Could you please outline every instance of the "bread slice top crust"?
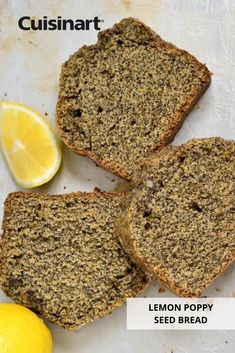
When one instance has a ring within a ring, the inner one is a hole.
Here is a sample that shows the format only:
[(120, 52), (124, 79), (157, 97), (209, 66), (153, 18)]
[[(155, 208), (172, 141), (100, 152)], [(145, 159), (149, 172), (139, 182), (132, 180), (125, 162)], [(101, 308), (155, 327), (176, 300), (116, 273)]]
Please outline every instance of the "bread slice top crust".
[(5, 202), (3, 228), (0, 252), (0, 283), (4, 292), (15, 301), (43, 315), (51, 321), (67, 329), (76, 329), (95, 319), (103, 316), (125, 302), (128, 297), (136, 296), (149, 284), (149, 278), (139, 267), (132, 262), (124, 251), (114, 230), (114, 221), (120, 210), (120, 204), (125, 194), (117, 193), (96, 193), (74, 193), (56, 196), (28, 193), (13, 193), (8, 196)]
[(211, 76), (206, 66), (200, 63), (195, 57), (171, 44), (164, 41), (148, 27), (136, 19), (132, 18), (126, 18), (109, 29), (99, 32), (97, 45), (84, 46), (74, 54), (63, 64), (61, 73), (59, 93), (57, 105), (57, 123), (59, 133), (62, 139), (71, 149), (79, 154), (88, 156), (101, 166), (126, 179), (131, 181), (133, 171), (136, 165), (148, 156), (152, 151), (157, 150), (169, 143), (173, 138), (182, 124), (187, 114), (210, 84)]
[(207, 139), (194, 139), (180, 146), (174, 147), (166, 147), (143, 163), (135, 175), (135, 181), (137, 188), (126, 203), (126, 208), (119, 220), (117, 228), (124, 247), (134, 260), (155, 277), (164, 283), (177, 295), (185, 297), (199, 297), (207, 286), (234, 261), (235, 257), (235, 143), (221, 138), (209, 138)]

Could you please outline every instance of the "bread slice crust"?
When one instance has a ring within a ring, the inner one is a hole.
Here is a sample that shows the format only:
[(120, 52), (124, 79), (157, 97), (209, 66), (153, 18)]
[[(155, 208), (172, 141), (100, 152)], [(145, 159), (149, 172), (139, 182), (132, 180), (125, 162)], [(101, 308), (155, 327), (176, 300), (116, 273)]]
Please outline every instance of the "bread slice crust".
[(208, 138), (206, 139), (193, 139), (180, 146), (168, 146), (144, 162), (136, 171), (134, 182), (136, 189), (125, 202), (123, 213), (119, 218), (116, 225), (122, 244), (133, 260), (141, 266), (147, 272), (164, 284), (178, 296), (187, 297), (200, 297), (205, 289), (235, 260), (235, 190), (234, 186), (235, 174), (235, 143), (221, 138)]
[[(211, 81), (211, 75), (208, 69), (189, 53), (163, 40), (147, 26), (133, 18), (126, 18), (109, 29), (99, 32), (97, 44), (83, 47), (70, 57), (62, 66), (56, 116), (59, 135), (68, 147), (78, 154), (90, 157), (95, 163), (127, 180), (131, 180), (134, 167), (154, 151), (158, 150), (171, 142), (183, 123), (186, 117), (201, 96), (209, 86)], [(155, 68), (141, 62), (148, 59), (155, 54), (158, 61)], [(113, 57), (113, 63), (107, 64), (109, 55)], [(93, 83), (88, 80), (90, 75), (93, 79)], [(172, 107), (170, 113), (165, 107)], [(138, 77), (137, 71), (142, 72)], [(178, 77), (179, 71), (183, 74)], [(124, 81), (128, 82), (125, 86)]]
[[(5, 202), (3, 225), (3, 233), (0, 246), (0, 285), (4, 292), (16, 302), (25, 306), (44, 316), (49, 320), (69, 330), (77, 329), (94, 320), (105, 315), (125, 303), (127, 298), (140, 294), (149, 284), (150, 280), (139, 267), (134, 264), (125, 253), (114, 231), (114, 220), (112, 216), (117, 214), (120, 209), (120, 203), (124, 197), (124, 193), (108, 193), (96, 191), (92, 193), (84, 193), (80, 192), (61, 195), (48, 195), (18, 192), (9, 194)], [(101, 217), (100, 221), (96, 221), (96, 217)]]

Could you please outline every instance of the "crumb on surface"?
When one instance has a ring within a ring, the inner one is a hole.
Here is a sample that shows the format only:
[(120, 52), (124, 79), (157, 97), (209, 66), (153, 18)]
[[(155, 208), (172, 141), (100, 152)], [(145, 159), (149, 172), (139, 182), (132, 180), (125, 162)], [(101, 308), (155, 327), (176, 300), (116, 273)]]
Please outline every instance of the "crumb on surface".
[(33, 42), (29, 40), (28, 43), (35, 47), (36, 49), (37, 47)]
[(160, 287), (158, 291), (160, 293), (164, 293), (166, 290), (162, 287)]

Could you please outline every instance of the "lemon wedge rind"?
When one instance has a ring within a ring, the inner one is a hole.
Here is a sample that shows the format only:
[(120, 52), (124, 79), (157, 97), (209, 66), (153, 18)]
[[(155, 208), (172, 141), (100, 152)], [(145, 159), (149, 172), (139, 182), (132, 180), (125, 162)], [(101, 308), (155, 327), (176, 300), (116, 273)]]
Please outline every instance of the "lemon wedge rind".
[[(43, 115), (23, 104), (12, 101), (2, 101), (0, 104), (0, 142), (3, 154), (5, 159), (14, 178), (18, 184), (24, 188), (33, 188), (44, 184), (53, 178), (60, 166), (61, 162), (61, 152), (59, 143), (52, 129)], [(26, 149), (21, 139), (17, 139), (17, 132), (20, 117), (23, 114), (27, 115), (33, 122), (25, 132), (25, 136), (22, 137), (23, 140), (30, 136), (31, 141), (28, 143)], [(41, 144), (43, 146), (45, 157), (47, 149), (53, 154), (52, 162), (49, 167), (40, 160), (40, 162), (26, 150), (28, 149), (32, 151), (38, 148), (39, 155), (41, 150), (37, 147)], [(22, 159), (19, 164), (20, 164), (21, 169), (27, 170), (27, 178), (22, 178), (16, 171), (14, 158), (16, 153), (23, 155)], [(44, 136), (41, 140), (36, 138), (33, 141), (34, 128), (42, 129)], [(10, 151), (6, 146), (3, 139), (11, 138), (12, 141), (14, 134), (15, 138)], [(11, 119), (12, 121), (11, 128), (4, 132), (4, 119)], [(36, 166), (39, 174), (37, 177), (32, 173)]]

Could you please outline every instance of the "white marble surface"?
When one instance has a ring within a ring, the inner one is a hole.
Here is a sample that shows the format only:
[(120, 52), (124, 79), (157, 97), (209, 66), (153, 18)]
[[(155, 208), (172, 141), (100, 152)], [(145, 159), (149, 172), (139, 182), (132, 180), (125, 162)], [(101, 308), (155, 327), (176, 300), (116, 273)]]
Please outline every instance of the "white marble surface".
[[(48, 0), (36, 1), (0, 0), (0, 99), (16, 100), (29, 105), (48, 115), (48, 119), (54, 124), (54, 117), (59, 75), (61, 63), (83, 44), (95, 43), (97, 32), (93, 30), (85, 32), (56, 31), (52, 32), (24, 31), (18, 30), (17, 19), (25, 14), (39, 18), (45, 15), (52, 18), (60, 15), (66, 18), (91, 18), (97, 15), (104, 20), (102, 30), (127, 16), (137, 17), (145, 22), (164, 38), (189, 51), (205, 62), (213, 73), (212, 85), (189, 116), (175, 139), (174, 143), (178, 144), (193, 137), (212, 136), (219, 135), (226, 138), (235, 138), (235, 2), (231, 0), (145, 0), (84, 0), (56, 1)], [(76, 332), (66, 332), (54, 325), (50, 325), (54, 336), (54, 353), (121, 353), (141, 353), (150, 351), (158, 353), (196, 353), (200, 352), (217, 353), (235, 353), (235, 331), (180, 332), (126, 331), (125, 326), (126, 307), (124, 306), (102, 319), (98, 320)], [(47, 185), (36, 190), (40, 192), (61, 193), (79, 190), (91, 191), (95, 185), (105, 190), (113, 190), (122, 180), (96, 166), (88, 159), (75, 155), (63, 146), (63, 164), (59, 174)], [(233, 265), (204, 293), (209, 296), (232, 296), (235, 292), (235, 266)], [(8, 192), (20, 189), (12, 179), (0, 155), (0, 217), (2, 217), (3, 202)], [(145, 294), (151, 296), (171, 296), (171, 292), (158, 293), (159, 285), (155, 282)], [(0, 302), (9, 300), (0, 292)]]

